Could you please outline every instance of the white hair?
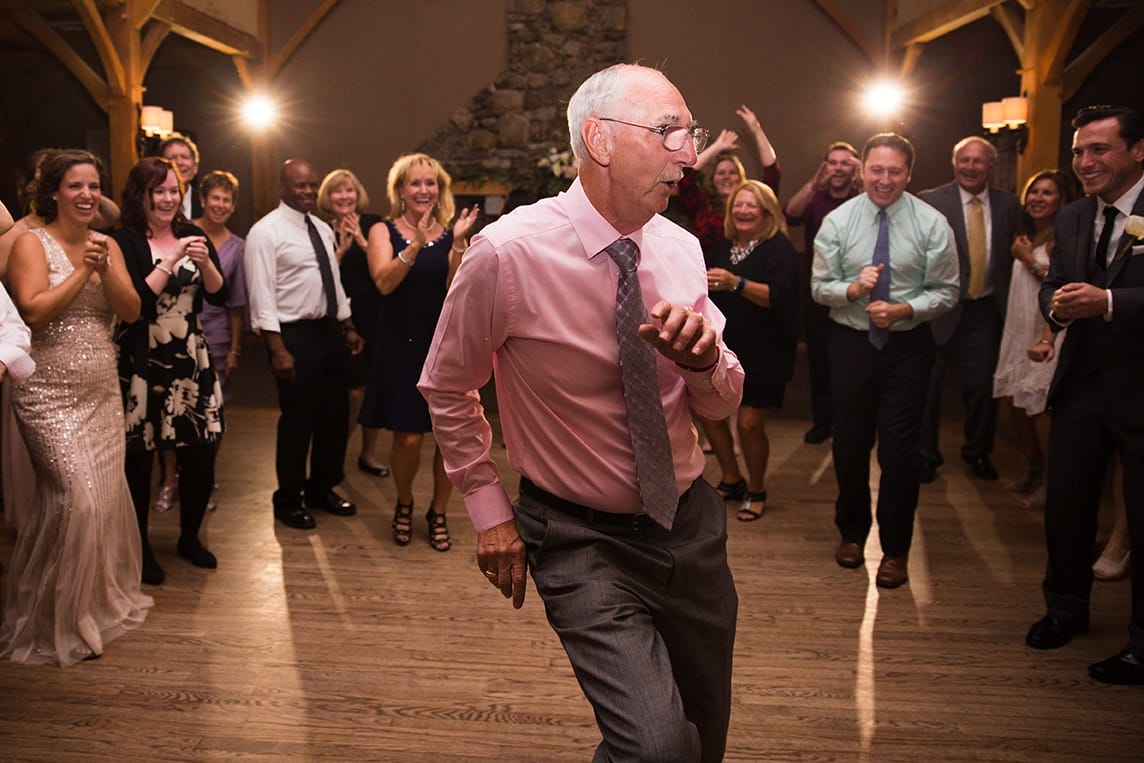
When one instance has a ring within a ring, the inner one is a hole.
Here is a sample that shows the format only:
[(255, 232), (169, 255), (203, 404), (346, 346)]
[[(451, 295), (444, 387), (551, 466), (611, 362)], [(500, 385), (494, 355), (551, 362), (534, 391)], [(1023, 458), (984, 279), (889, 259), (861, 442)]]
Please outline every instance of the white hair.
[[(633, 77), (651, 73), (667, 80), (659, 70), (635, 64), (616, 64), (593, 74), (580, 85), (570, 99), (567, 111), (571, 148), (574, 156), (582, 160), (587, 157), (587, 149), (581, 133), (581, 127), (588, 118), (607, 115), (616, 118), (630, 114), (630, 103), (626, 101), (627, 87)], [(611, 112), (609, 107), (620, 103), (619, 114)]]

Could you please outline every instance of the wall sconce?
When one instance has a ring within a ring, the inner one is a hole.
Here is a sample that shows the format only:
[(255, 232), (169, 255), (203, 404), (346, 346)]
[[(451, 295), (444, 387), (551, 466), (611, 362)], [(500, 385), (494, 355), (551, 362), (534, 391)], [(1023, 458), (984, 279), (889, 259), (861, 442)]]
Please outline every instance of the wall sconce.
[(1000, 101), (987, 102), (982, 105), (982, 127), (989, 132), (985, 137), (995, 144), (1000, 137), (998, 134), (1003, 127), (1015, 132), (1015, 143), (1018, 154), (1022, 154), (1027, 143), (1028, 130), (1027, 126), (1028, 110), (1028, 100), (1026, 96), (1006, 97)]
[(140, 128), (146, 137), (155, 138), (165, 138), (173, 132), (173, 112), (157, 106), (143, 106), (140, 115)]

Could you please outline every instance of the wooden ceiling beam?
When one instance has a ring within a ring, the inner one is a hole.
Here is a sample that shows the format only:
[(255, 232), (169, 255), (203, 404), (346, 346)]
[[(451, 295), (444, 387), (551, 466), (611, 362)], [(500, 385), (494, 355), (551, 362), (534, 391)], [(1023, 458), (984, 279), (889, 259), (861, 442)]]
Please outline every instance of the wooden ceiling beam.
[(155, 10), (163, 0), (138, 0), (134, 7), (133, 15), (131, 22), (134, 29), (141, 30), (153, 16)]
[(88, 92), (102, 110), (106, 112), (109, 107), (110, 87), (100, 76), (37, 12), (27, 8), (13, 8), (8, 11), (15, 22), (31, 36), (51, 52), (55, 57), (80, 83)]
[(959, 28), (988, 15), (992, 7), (1000, 4), (1005, 0), (955, 0), (939, 4), (932, 10), (922, 14), (916, 18), (893, 29), (891, 33), (891, 45), (893, 49), (903, 48), (913, 43), (927, 43)]
[(157, 21), (147, 26), (142, 36), (141, 42), (140, 53), (142, 71), (147, 72), (162, 43), (172, 31), (170, 25)]
[(1009, 40), (1018, 60), (1024, 60), (1024, 17), (1015, 7), (1005, 4), (992, 6), (990, 13), (1002, 28)]
[(322, 4), (312, 12), (308, 18), (298, 27), (287, 42), (275, 53), (270, 58), (267, 65), (267, 76), (271, 78), (277, 75), (286, 62), (307, 38), (330, 11), (338, 4), (339, 0), (323, 0)]
[(1098, 65), (1102, 62), (1120, 45), (1144, 25), (1144, 5), (1138, 4), (1126, 12), (1123, 17), (1114, 24), (1067, 65), (1062, 74), (1062, 97), (1066, 100), (1076, 93), (1079, 88)]
[(871, 62), (880, 63), (883, 57), (880, 50), (855, 28), (849, 21), (835, 6), (831, 0), (814, 0), (815, 3), (839, 30), (856, 45), (856, 46)]
[(93, 0), (71, 0), (71, 4), (86, 29), (101, 60), (111, 94), (126, 94), (128, 87), (127, 76), (121, 58), (114, 45), (101, 15)]
[(263, 55), (264, 43), (257, 38), (197, 10), (176, 0), (160, 0), (153, 10), (151, 18), (169, 25), (172, 32), (212, 49), (229, 56), (239, 55), (256, 59), (260, 59)]

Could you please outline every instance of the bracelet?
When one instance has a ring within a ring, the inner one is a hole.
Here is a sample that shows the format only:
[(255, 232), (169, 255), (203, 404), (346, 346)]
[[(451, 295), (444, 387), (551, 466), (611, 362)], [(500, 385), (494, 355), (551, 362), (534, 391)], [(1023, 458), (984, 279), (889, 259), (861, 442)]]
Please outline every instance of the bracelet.
[(407, 266), (411, 268), (413, 266), (414, 262), (410, 260), (405, 257), (403, 252), (397, 252), (397, 258), (403, 263)]
[(462, 254), (466, 252), (468, 247), (458, 249), (455, 245), (451, 247), (451, 251), (455, 253)]
[(227, 355), (232, 354), (236, 356), (241, 356), (241, 351), (237, 349), (230, 349)]
[(154, 269), (164, 273), (168, 275), (169, 277), (173, 277), (174, 275), (173, 271), (161, 263), (155, 263)]
[(736, 285), (734, 289), (734, 293), (738, 295), (742, 295), (743, 294), (747, 284), (747, 279), (740, 276)]
[(351, 332), (356, 332), (356, 327), (351, 324), (341, 324), (341, 329), (343, 334), (347, 334)]

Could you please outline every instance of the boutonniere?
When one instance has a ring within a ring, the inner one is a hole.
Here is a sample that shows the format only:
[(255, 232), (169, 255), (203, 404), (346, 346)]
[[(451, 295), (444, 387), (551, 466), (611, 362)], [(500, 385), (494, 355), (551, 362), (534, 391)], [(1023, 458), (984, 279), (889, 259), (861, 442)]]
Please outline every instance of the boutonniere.
[(1125, 226), (1124, 235), (1120, 248), (1116, 255), (1116, 259), (1123, 257), (1131, 248), (1139, 243), (1144, 237), (1144, 216), (1134, 215), (1130, 215)]

